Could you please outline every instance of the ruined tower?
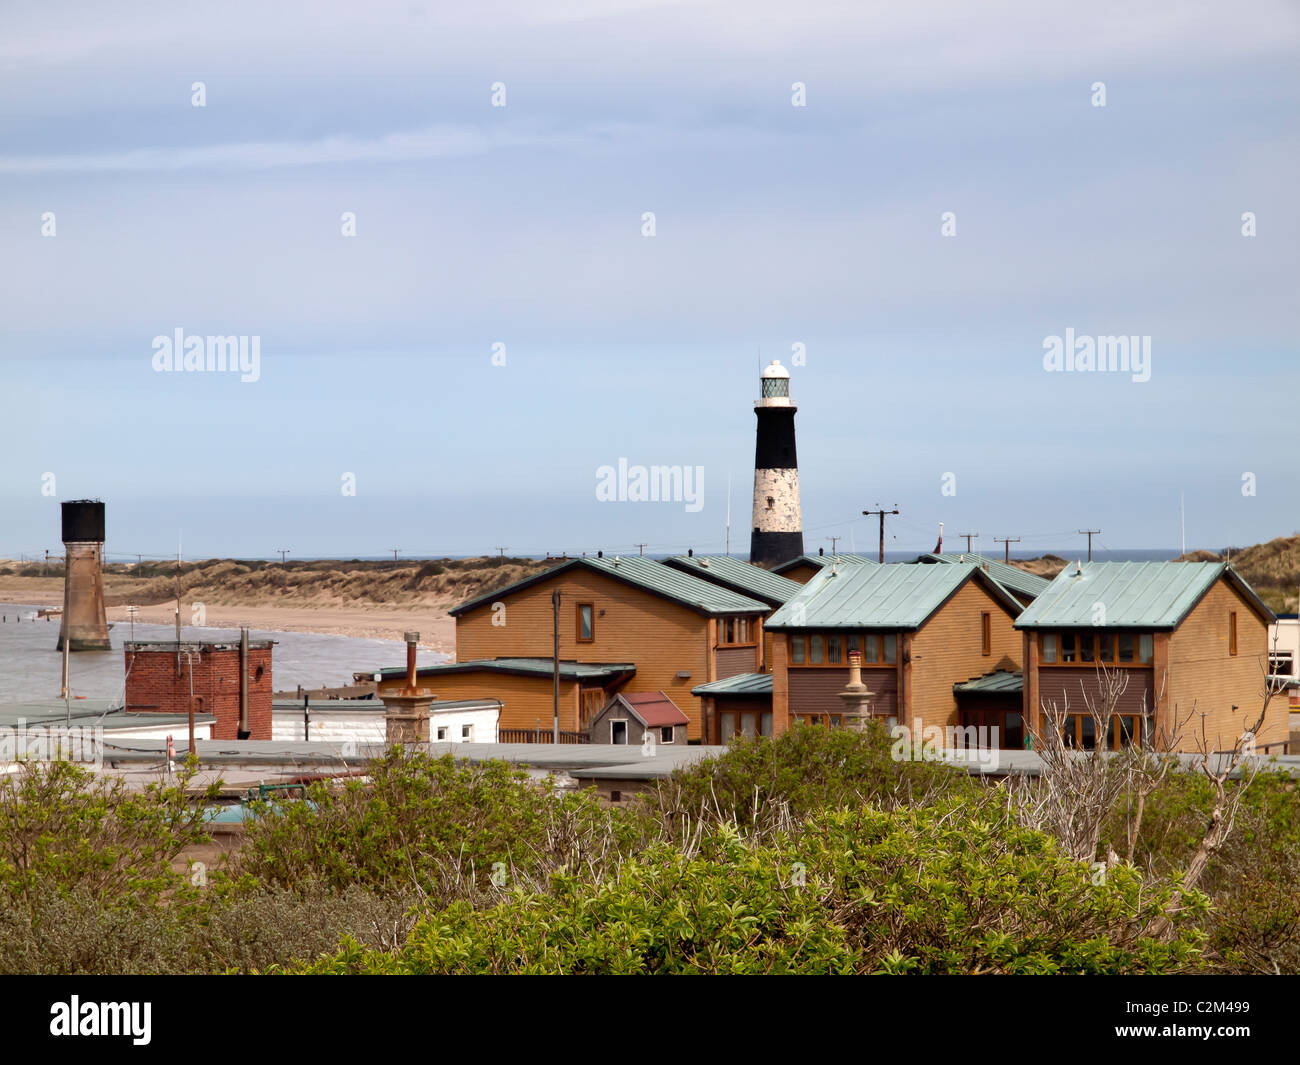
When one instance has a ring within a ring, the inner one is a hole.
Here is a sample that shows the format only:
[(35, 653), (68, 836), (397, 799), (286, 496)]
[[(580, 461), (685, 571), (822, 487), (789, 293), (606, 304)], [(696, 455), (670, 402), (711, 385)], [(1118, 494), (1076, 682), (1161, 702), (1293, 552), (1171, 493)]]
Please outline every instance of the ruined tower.
[(65, 546), (65, 598), (57, 650), (63, 650), (65, 639), (71, 652), (110, 649), (109, 632), (106, 618), (102, 571), (102, 549), (105, 538), (105, 507), (101, 501), (77, 500), (62, 503), (62, 539)]
[(753, 514), (750, 561), (757, 565), (770, 567), (804, 554), (794, 421), (797, 408), (791, 401), (789, 372), (775, 359), (761, 374), (761, 398), (755, 404), (757, 422)]

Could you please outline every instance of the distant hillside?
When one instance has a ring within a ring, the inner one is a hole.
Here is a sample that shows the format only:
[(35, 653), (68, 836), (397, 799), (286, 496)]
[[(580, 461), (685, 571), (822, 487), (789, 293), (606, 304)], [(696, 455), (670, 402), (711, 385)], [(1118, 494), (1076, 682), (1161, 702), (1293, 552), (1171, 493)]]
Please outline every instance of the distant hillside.
[(1230, 549), (1225, 555), (1203, 550), (1191, 552), (1181, 557), (1179, 561), (1223, 561), (1226, 557), (1233, 567), (1275, 612), (1295, 612), (1300, 601), (1300, 535), (1288, 537), (1280, 537), (1262, 544), (1240, 549)]
[[(208, 560), (181, 564), (179, 582), (182, 596), (188, 601), (200, 599), (210, 604), (307, 606), (428, 605), (446, 606), (517, 581), (556, 564), (521, 558), (486, 557), (471, 559), (444, 559), (430, 562), (314, 561)], [(110, 563), (104, 566), (106, 605), (148, 605), (170, 601), (176, 593), (177, 569), (175, 562), (147, 562), (134, 564)], [(0, 567), (0, 574), (11, 588), (22, 579), (63, 578), (62, 565), (37, 562)]]

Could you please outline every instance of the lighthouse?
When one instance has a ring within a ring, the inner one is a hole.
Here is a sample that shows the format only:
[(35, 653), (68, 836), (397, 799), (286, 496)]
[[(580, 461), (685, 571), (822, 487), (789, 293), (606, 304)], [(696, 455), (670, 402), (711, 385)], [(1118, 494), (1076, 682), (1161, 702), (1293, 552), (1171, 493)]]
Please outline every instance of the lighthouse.
[(771, 567), (799, 556), (804, 552), (794, 421), (797, 408), (790, 399), (789, 372), (775, 359), (761, 374), (761, 397), (755, 404), (757, 423), (753, 511), (750, 563)]

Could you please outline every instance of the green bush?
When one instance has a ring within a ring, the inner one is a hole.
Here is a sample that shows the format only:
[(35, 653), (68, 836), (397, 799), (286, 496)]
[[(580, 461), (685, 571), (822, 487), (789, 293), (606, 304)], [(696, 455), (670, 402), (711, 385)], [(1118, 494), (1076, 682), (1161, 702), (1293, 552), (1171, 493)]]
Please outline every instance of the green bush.
[(368, 950), (349, 940), (335, 956), (299, 968), (314, 973), (470, 974), (475, 973), (700, 974), (777, 973), (1161, 973), (1200, 970), (1201, 933), (1184, 925), (1205, 903), (1199, 895), (1185, 900), (1173, 939), (1162, 943), (1143, 936), (1146, 926), (1169, 907), (1171, 888), (1145, 884), (1134, 870), (1117, 870), (1101, 884), (1093, 884), (1090, 869), (1061, 855), (1054, 842), (1043, 835), (951, 805), (900, 811), (859, 810), (817, 816), (801, 835), (764, 844), (745, 843), (734, 826), (724, 826), (693, 856), (657, 843), (597, 883), (569, 874), (555, 875), (550, 893), (523, 891), (485, 911), (463, 901), (422, 919), (401, 951)]

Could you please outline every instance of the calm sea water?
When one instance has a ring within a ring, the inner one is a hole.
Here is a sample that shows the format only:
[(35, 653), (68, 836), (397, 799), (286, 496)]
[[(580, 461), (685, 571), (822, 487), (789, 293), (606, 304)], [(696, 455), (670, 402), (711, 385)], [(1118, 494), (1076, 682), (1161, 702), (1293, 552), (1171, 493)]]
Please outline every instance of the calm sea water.
[[(274, 640), (272, 675), (274, 690), (291, 690), (300, 684), (306, 687), (350, 685), (353, 673), (405, 665), (405, 645), (400, 642), (329, 635), (251, 630), (252, 638)], [(0, 602), (0, 644), (0, 703), (59, 697), (62, 655), (55, 650), (60, 618), (34, 620), (38, 607)], [(70, 653), (70, 694), (95, 699), (118, 698), (122, 693), (125, 669), (122, 644), (131, 638), (130, 622), (116, 622), (110, 630), (111, 651)], [(182, 627), (182, 640), (238, 640), (238, 629)], [(175, 626), (135, 623), (134, 632), (136, 640), (174, 640)], [(421, 650), (417, 661), (422, 665), (448, 661), (452, 656)]]

